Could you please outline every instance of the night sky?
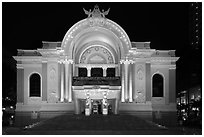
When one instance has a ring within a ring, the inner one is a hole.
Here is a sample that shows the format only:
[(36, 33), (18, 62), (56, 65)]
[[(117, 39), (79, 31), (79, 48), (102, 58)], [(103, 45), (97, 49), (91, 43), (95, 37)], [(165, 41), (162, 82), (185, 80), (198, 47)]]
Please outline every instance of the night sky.
[[(192, 60), (190, 54), (192, 49), (189, 38), (190, 34), (189, 27), (189, 22), (190, 16), (189, 11), (190, 3), (157, 3), (159, 2), (151, 3), (112, 3), (89, 2), (83, 3), (76, 2), (78, 3), (2, 3), (2, 50), (3, 58), (2, 56), (3, 66), (2, 64), (3, 72), (3, 89), (9, 87), (15, 86), (16, 81), (15, 62), (11, 57), (17, 55), (17, 49), (36, 49), (42, 47), (42, 41), (62, 41), (64, 36), (71, 26), (88, 16), (84, 14), (83, 7), (87, 10), (93, 9), (94, 5), (98, 4), (100, 9), (106, 10), (110, 7), (110, 12), (106, 17), (120, 25), (125, 30), (131, 41), (139, 42), (150, 41), (152, 49), (163, 50), (176, 50), (176, 56), (181, 57), (177, 63), (177, 90), (182, 90), (188, 88), (190, 70), (191, 70), (189, 59)], [(12, 75), (8, 79), (8, 72)], [(201, 56), (197, 57), (201, 59)]]

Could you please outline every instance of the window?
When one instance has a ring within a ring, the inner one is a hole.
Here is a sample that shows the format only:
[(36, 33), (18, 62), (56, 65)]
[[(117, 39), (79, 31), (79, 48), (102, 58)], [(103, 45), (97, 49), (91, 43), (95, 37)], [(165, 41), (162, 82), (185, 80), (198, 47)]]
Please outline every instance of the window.
[(163, 77), (159, 74), (155, 74), (153, 77), (153, 97), (163, 97), (163, 88), (164, 82)]
[(91, 71), (91, 77), (103, 77), (103, 69), (101, 68), (92, 68)]
[(31, 75), (29, 80), (30, 84), (29, 82), (30, 86), (30, 97), (40, 97), (41, 95), (41, 79), (39, 74), (35, 73)]
[(115, 77), (115, 68), (107, 68), (107, 77)]
[(78, 76), (81, 77), (87, 77), (87, 69), (85, 68), (78, 68)]

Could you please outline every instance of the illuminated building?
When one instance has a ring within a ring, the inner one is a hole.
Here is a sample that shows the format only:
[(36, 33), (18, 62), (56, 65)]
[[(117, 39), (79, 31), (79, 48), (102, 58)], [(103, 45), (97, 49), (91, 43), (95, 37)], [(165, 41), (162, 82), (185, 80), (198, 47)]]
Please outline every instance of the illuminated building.
[(17, 112), (32, 111), (72, 111), (76, 114), (80, 114), (83, 112), (90, 115), (93, 111), (93, 104), (100, 106), (102, 114), (107, 114), (110, 107), (112, 113), (117, 114), (123, 111), (152, 111), (156, 110), (163, 111), (176, 111), (176, 62), (179, 58), (175, 56), (175, 50), (158, 50), (150, 48), (150, 42), (131, 42), (126, 32), (116, 23), (105, 17), (110, 10), (101, 12), (96, 5), (93, 10), (88, 11), (84, 10), (88, 17), (74, 24), (67, 32), (61, 42), (42, 42), (42, 48), (34, 50), (18, 50), (18, 55), (14, 57), (17, 62)]

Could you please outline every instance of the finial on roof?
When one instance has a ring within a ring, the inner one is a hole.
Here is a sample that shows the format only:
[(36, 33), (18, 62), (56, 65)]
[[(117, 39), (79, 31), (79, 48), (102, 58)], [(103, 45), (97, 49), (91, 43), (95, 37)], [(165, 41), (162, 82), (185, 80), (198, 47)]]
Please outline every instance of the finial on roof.
[(101, 17), (105, 18), (106, 14), (107, 16), (110, 10), (110, 8), (106, 11), (105, 12), (103, 8), (102, 13), (100, 10), (98, 5), (95, 5), (93, 11), (92, 9), (92, 12), (90, 8), (89, 11), (88, 11), (83, 8), (84, 11), (87, 16), (88, 14), (88, 17)]

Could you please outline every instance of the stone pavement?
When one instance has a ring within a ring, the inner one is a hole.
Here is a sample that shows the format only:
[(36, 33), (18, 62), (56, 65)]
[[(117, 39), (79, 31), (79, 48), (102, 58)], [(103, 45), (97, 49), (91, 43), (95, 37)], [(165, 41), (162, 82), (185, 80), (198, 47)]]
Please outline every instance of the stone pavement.
[(89, 116), (79, 115), (62, 115), (50, 119), (35, 123), (29, 126), (27, 126), (23, 128), (14, 128), (16, 127), (6, 129), (3, 134), (23, 135), (21, 134), (34, 135), (158, 135), (156, 134), (165, 135), (172, 135), (185, 134), (182, 128), (170, 128), (156, 124), (151, 121), (148, 121), (144, 119), (139, 118), (135, 116), (127, 115), (109, 115), (105, 116), (101, 115), (93, 115)]

